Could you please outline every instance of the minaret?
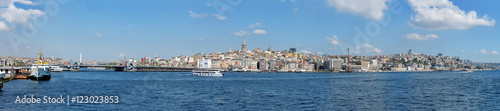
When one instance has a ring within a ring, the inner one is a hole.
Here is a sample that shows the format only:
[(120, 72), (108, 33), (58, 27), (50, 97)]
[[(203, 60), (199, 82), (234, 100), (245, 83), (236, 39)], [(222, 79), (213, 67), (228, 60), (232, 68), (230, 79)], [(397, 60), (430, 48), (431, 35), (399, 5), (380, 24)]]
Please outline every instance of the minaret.
[(246, 51), (247, 50), (247, 46), (245, 42), (245, 39), (242, 45), (242, 51)]
[(349, 51), (350, 49), (348, 47), (348, 72), (350, 73), (352, 71), (351, 67), (350, 58)]
[(80, 53), (80, 63), (82, 63), (82, 53)]

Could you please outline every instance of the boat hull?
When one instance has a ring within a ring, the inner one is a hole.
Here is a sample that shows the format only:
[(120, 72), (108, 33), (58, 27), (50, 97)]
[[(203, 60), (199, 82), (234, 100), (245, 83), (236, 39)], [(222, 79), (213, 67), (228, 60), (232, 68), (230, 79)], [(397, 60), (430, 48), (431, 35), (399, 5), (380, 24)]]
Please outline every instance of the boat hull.
[(51, 76), (49, 75), (42, 75), (41, 77), (37, 77), (33, 76), (27, 77), (31, 80), (42, 81), (46, 81), (51, 79)]

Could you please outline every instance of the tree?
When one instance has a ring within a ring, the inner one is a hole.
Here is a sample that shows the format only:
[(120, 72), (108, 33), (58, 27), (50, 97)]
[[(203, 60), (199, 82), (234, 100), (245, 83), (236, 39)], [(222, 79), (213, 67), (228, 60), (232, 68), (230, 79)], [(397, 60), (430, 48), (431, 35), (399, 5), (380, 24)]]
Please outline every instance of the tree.
[(482, 66), (476, 66), (475, 70), (476, 69), (483, 69)]

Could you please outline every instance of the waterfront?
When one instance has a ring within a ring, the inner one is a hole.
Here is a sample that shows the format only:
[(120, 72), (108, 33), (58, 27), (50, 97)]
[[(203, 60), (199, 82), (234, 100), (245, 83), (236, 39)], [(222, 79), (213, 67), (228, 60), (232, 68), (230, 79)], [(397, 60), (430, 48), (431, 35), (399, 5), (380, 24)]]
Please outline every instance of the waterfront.
[[(225, 77), (203, 77), (191, 76), (191, 72), (110, 72), (71, 72), (53, 73), (50, 81), (15, 80), (5, 83), (0, 95), (0, 109), (7, 110), (32, 110), (36, 109), (51, 110), (139, 110), (147, 109), (152, 110), (500, 110), (500, 71), (477, 71), (472, 73), (452, 72), (426, 72), (400, 73), (396, 72), (388, 73), (238, 73), (226, 72)], [(121, 101), (117, 104), (15, 104), (16, 96), (25, 96), (23, 95), (48, 96), (70, 95), (75, 96), (119, 96)]]

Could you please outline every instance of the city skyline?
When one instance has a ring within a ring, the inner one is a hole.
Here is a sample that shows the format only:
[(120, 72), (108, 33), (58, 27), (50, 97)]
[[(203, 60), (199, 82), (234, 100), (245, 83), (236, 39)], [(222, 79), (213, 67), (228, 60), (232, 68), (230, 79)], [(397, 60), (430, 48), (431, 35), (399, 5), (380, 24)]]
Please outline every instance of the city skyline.
[[(84, 61), (96, 60), (111, 61), (127, 58), (136, 58), (158, 56), (164, 58), (169, 58), (181, 55), (191, 55), (201, 52), (206, 53), (225, 52), (230, 49), (239, 50), (244, 40), (250, 50), (257, 48), (266, 49), (271, 46), (276, 50), (286, 50), (292, 47), (297, 48), (297, 52), (336, 55), (346, 55), (346, 49), (351, 48), (352, 55), (388, 55), (404, 53), (411, 49), (416, 53), (434, 55), (442, 53), (446, 56), (468, 59), (479, 62), (499, 62), (497, 38), (500, 34), (495, 26), (495, 20), (500, 14), (494, 13), (496, 8), (494, 4), (499, 1), (454, 1), (442, 0), (431, 2), (410, 0), (398, 1), (392, 1), (386, 0), (374, 1), (367, 6), (355, 1), (334, 0), (316, 1), (287, 0), (263, 1), (181, 1), (174, 3), (170, 1), (150, 1), (146, 3), (139, 1), (88, 1), (70, 0), (66, 2), (57, 2), (57, 11), (45, 12), (51, 8), (46, 8), (49, 3), (41, 1), (9, 0), (0, 3), (0, 35), (2, 35), (0, 44), (1, 56), (11, 56), (34, 57), (41, 46), (46, 56), (54, 56), (69, 60), (78, 60), (79, 54), (83, 53)], [(34, 24), (37, 30), (33, 35), (23, 33), (23, 24), (45, 17), (47, 21), (40, 24)], [(12, 14), (13, 12), (25, 10), (26, 14)], [(20, 43), (17, 47), (14, 43)]]

